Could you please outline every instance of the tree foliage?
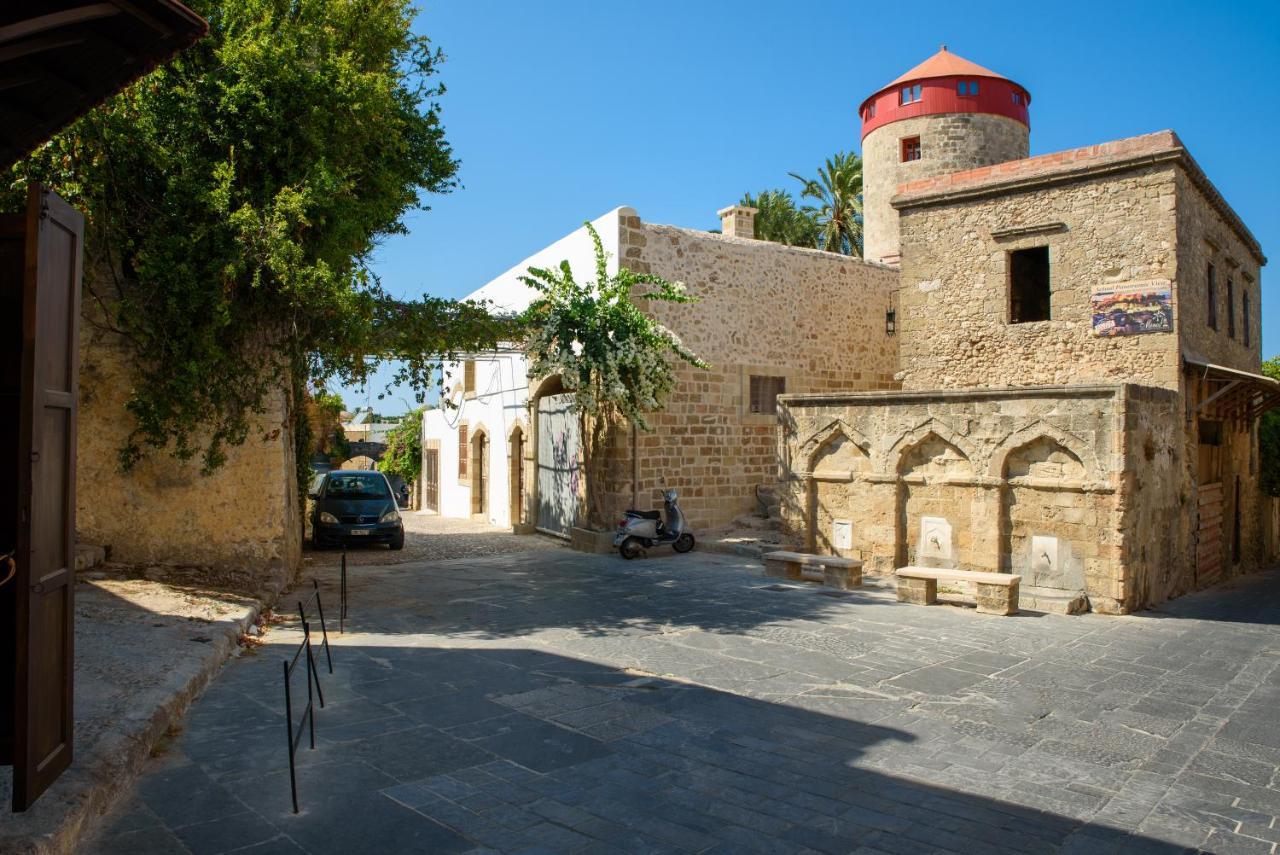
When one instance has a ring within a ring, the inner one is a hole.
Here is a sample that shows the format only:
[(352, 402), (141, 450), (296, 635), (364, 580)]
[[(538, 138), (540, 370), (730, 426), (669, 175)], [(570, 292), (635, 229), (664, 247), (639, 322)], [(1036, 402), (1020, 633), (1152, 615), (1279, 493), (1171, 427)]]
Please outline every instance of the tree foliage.
[(789, 173), (802, 184), (801, 198), (814, 200), (817, 204), (804, 207), (804, 212), (813, 217), (819, 229), (818, 244), (823, 249), (844, 254), (861, 256), (863, 244), (863, 221), (862, 198), (863, 188), (862, 159), (856, 154), (840, 152), (826, 160), (825, 164), (818, 169), (816, 178), (807, 178), (796, 173)]
[[(1264, 492), (1271, 496), (1280, 496), (1280, 411), (1273, 410), (1266, 413), (1261, 417), (1259, 428), (1260, 483)], [(1271, 379), (1280, 380), (1280, 356), (1262, 362), (1262, 372)]]
[(817, 248), (820, 230), (815, 215), (809, 210), (800, 208), (789, 192), (779, 189), (763, 190), (757, 195), (746, 193), (739, 204), (757, 209), (754, 224), (755, 239), (808, 248)]
[(398, 378), (426, 388), (438, 358), (486, 346), (509, 333), (504, 321), (492, 318), (483, 306), (432, 298), (392, 300), (367, 265), (379, 239), (405, 230), (402, 217), (428, 194), (451, 191), (458, 167), (440, 121), (437, 98), (445, 89), (434, 80), (443, 55), (424, 37), (412, 34), (409, 0), (194, 0), (190, 4), (210, 22), (209, 36), (85, 117), (13, 168), (6, 201), (17, 201), (29, 180), (44, 181), (88, 214), (87, 297), (99, 306), (97, 322), (119, 334), (133, 351), (138, 376), (127, 405), (135, 427), (120, 457), (126, 469), (149, 450), (166, 449), (183, 459), (199, 455), (207, 472), (222, 463), (226, 446), (245, 442), (253, 414), (263, 411), (272, 390), (290, 389), (290, 415), (296, 428), (304, 387), (336, 377), (347, 383), (364, 382), (383, 359), (406, 359)]
[(672, 357), (701, 368), (707, 364), (684, 346), (675, 334), (644, 313), (636, 299), (677, 303), (695, 302), (681, 283), (622, 267), (612, 276), (608, 270), (608, 257), (594, 227), (588, 221), (587, 227), (595, 248), (596, 279), (579, 283), (566, 259), (555, 269), (530, 268), (520, 279), (539, 294), (521, 319), (527, 335), (526, 346), (530, 377), (560, 376), (582, 412), (591, 416), (621, 416), (648, 430), (645, 413), (658, 410), (675, 383)]
[(387, 447), (378, 466), (379, 470), (389, 475), (398, 475), (408, 484), (415, 483), (420, 476), (422, 463), (422, 425), (425, 408), (417, 408), (405, 415), (394, 429), (388, 433)]

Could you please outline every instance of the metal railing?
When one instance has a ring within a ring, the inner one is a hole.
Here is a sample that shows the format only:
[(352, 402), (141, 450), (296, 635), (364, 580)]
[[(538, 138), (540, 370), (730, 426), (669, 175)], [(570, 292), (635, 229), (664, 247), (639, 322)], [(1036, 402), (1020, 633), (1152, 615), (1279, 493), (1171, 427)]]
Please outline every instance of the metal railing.
[[(286, 722), (290, 779), (293, 813), (299, 813), (298, 796), (296, 773), (296, 752), (304, 734), (309, 732), (311, 750), (315, 750), (315, 711), (312, 692), (312, 688), (315, 677), (309, 625), (304, 619), (303, 623), (303, 640), (291, 658), (283, 661), (283, 673), (286, 707)], [(307, 702), (295, 730), (293, 719), (293, 703), (291, 687), (291, 678), (301, 660), (305, 664), (307, 691)]]

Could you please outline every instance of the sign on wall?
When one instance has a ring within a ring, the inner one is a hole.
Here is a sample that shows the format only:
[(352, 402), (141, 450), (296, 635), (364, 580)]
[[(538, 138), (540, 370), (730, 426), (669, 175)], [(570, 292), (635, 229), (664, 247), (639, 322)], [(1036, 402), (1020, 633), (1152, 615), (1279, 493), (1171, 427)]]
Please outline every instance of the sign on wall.
[(1105, 337), (1160, 332), (1171, 332), (1173, 328), (1172, 284), (1168, 279), (1153, 279), (1093, 287), (1091, 294), (1092, 326), (1095, 336)]

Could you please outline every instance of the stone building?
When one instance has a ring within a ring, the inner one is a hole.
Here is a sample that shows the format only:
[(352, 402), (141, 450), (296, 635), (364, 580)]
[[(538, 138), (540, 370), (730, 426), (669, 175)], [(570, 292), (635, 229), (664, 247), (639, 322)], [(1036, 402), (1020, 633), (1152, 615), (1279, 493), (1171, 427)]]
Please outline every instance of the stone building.
[(780, 399), (786, 526), (813, 551), (863, 556), (871, 573), (914, 564), (1022, 574), (1022, 606), (1059, 611), (1129, 612), (1258, 567), (1276, 554), (1267, 519), (1274, 512), (1258, 486), (1257, 417), (1280, 402), (1280, 385), (1260, 375), (1260, 246), (1173, 133), (1168, 131), (1047, 155), (1026, 158), (1026, 90), (944, 51), (863, 103), (868, 248), (900, 262), (898, 391), (788, 394)]
[[(896, 386), (897, 341), (885, 328), (898, 273), (892, 268), (841, 255), (752, 240), (754, 209), (735, 206), (721, 211), (723, 234), (645, 223), (632, 208), (620, 208), (592, 221), (608, 253), (611, 271), (621, 265), (684, 283), (698, 303), (649, 305), (647, 309), (712, 366), (707, 370), (679, 367), (678, 382), (664, 409), (650, 417), (651, 432), (623, 427), (612, 432), (606, 452), (608, 464), (600, 483), (587, 483), (580, 423), (558, 378), (538, 378), (513, 397), (506, 378), (526, 365), (517, 354), (479, 354), (467, 364), (449, 366), (459, 407), (428, 414), (424, 422), (424, 472), (436, 462), (440, 513), (457, 516), (471, 514), (564, 536), (586, 524), (586, 510), (594, 501), (608, 521), (628, 507), (661, 507), (660, 484), (677, 488), (683, 509), (696, 530), (721, 526), (756, 507), (757, 487), (776, 484), (779, 476), (775, 402), (778, 393), (889, 389)], [(522, 308), (533, 296), (517, 278), (531, 265), (552, 266), (566, 259), (579, 277), (595, 275), (590, 240), (584, 227), (529, 258), (472, 295), (508, 308)], [(481, 505), (473, 484), (479, 473), (486, 493)], [(487, 438), (477, 452), (477, 431)]]

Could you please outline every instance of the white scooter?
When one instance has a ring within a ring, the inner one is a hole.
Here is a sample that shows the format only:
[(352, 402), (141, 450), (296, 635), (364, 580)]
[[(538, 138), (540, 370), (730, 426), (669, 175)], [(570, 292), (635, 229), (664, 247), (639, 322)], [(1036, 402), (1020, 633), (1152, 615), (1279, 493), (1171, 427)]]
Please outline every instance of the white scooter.
[(670, 545), (677, 553), (687, 553), (695, 547), (694, 535), (686, 530), (685, 518), (678, 505), (676, 491), (669, 489), (664, 492), (665, 525), (659, 511), (626, 510), (624, 518), (619, 521), (613, 544), (617, 546), (622, 557), (629, 560), (640, 556), (647, 549), (656, 545)]

